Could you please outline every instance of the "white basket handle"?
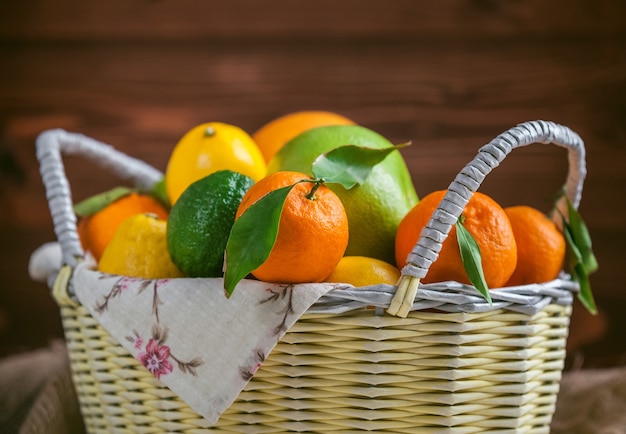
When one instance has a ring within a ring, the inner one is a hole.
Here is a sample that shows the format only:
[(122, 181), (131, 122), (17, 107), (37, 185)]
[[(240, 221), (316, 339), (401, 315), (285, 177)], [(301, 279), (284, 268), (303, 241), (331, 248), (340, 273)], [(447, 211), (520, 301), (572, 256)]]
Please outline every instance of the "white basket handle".
[[(560, 198), (555, 206), (563, 215), (567, 215), (567, 206), (565, 198), (569, 199), (575, 208), (579, 206), (586, 172), (584, 143), (581, 138), (569, 128), (552, 122), (542, 121), (530, 121), (518, 125), (501, 134), (480, 149), (474, 159), (465, 166), (450, 185), (444, 197), (421, 233), (418, 241), (407, 259), (409, 263), (402, 269), (402, 277), (395, 295), (387, 312), (393, 315), (405, 317), (413, 304), (420, 279), (426, 275), (432, 263), (436, 261), (442, 245), (452, 227), (460, 216), (467, 203), (487, 175), (504, 160), (507, 155), (514, 149), (535, 143), (553, 144), (567, 148), (569, 165), (567, 178), (563, 190), (564, 196)], [(553, 217), (559, 225), (561, 213), (555, 213)]]
[(141, 188), (149, 189), (162, 178), (163, 173), (144, 162), (129, 156), (116, 150), (111, 146), (80, 134), (67, 132), (61, 129), (55, 129), (42, 132), (36, 139), (36, 153), (40, 166), (40, 172), (45, 189), (54, 226), (54, 230), (62, 252), (62, 264), (73, 268), (84, 254), (77, 232), (77, 220), (74, 212), (71, 192), (61, 157), (62, 154), (82, 156), (116, 175), (122, 179), (134, 182)]

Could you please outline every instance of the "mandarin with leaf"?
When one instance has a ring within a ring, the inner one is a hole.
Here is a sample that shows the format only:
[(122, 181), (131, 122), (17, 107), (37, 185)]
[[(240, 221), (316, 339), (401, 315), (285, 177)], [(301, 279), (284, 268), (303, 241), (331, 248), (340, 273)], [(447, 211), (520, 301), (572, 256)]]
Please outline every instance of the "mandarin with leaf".
[[(470, 199), (461, 215), (462, 224), (475, 240), (480, 250), (485, 281), (490, 289), (504, 286), (512, 275), (517, 262), (517, 247), (512, 227), (506, 214), (501, 206), (486, 194), (476, 192)], [(445, 189), (431, 193), (423, 198), (405, 217), (400, 224), (396, 236), (396, 259), (398, 267), (402, 268), (407, 262), (407, 257), (417, 242), (423, 229), (446, 194)], [(467, 284), (471, 282), (464, 265), (456, 235), (456, 228), (454, 225), (443, 243), (437, 259), (433, 262), (422, 282), (426, 283), (447, 281), (452, 280)]]
[(338, 197), (328, 187), (314, 182), (308, 175), (298, 172), (280, 171), (261, 179), (248, 190), (237, 210), (236, 217), (240, 218), (250, 207), (270, 192), (293, 185), (287, 195), (281, 212), (277, 235), (269, 256), (259, 267), (251, 272), (258, 280), (280, 283), (322, 282), (331, 273), (344, 254), (348, 241), (348, 222), (344, 207)]

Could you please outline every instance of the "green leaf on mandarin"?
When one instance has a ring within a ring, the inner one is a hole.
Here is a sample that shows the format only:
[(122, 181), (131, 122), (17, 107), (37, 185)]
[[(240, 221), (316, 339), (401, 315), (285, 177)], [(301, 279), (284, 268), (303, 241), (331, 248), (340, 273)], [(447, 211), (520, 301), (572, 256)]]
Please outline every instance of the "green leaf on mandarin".
[(133, 190), (127, 187), (116, 187), (112, 189), (92, 196), (74, 205), (73, 208), (75, 214), (80, 217), (86, 217), (94, 214), (101, 210), (114, 201), (131, 193)]
[(592, 241), (587, 227), (580, 214), (573, 206), (569, 200), (567, 200), (568, 212), (568, 221), (567, 225), (571, 230), (572, 240), (579, 250), (581, 255), (581, 260), (585, 267), (588, 274), (592, 273), (598, 269), (598, 263), (592, 249)]
[(492, 301), (489, 292), (488, 286), (485, 279), (483, 269), (480, 249), (476, 241), (469, 231), (462, 225), (462, 218), (459, 218), (456, 223), (456, 229), (457, 239), (460, 250), (462, 261), (466, 272), (471, 282), (478, 291), (491, 305)]
[(296, 183), (270, 192), (253, 204), (237, 219), (232, 227), (226, 246), (226, 267), (224, 279), (224, 288), (228, 297), (230, 297), (238, 283), (254, 270), (264, 263), (269, 256), (276, 241), (282, 210), (288, 194)]
[(578, 282), (580, 286), (580, 291), (578, 294), (578, 299), (589, 312), (593, 314), (597, 314), (597, 309), (591, 288), (589, 278), (589, 273), (583, 261), (583, 255), (574, 240), (573, 230), (569, 223), (563, 219), (564, 235), (566, 239), (566, 244), (568, 249), (570, 265), (570, 271), (574, 280)]
[(374, 166), (382, 161), (388, 154), (410, 144), (406, 143), (386, 148), (374, 148), (352, 145), (346, 145), (338, 147), (318, 156), (312, 163), (312, 171), (315, 177), (319, 179), (323, 179), (326, 183), (340, 183), (344, 188), (349, 189), (353, 187), (357, 184), (362, 185)]
[(163, 178), (153, 185), (148, 194), (153, 197), (166, 207), (169, 208), (171, 207), (167, 194), (166, 189), (165, 176)]

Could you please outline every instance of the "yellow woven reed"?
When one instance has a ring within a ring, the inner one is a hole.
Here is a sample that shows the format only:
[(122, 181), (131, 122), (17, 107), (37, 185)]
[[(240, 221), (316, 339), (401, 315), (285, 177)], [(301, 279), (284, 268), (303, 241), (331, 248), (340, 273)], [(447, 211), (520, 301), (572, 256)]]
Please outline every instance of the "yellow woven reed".
[(548, 433), (558, 391), (565, 354), (565, 344), (571, 307), (550, 305), (534, 316), (499, 310), (478, 314), (457, 313), (411, 312), (407, 318), (376, 316), (371, 308), (338, 315), (304, 315), (285, 335), (239, 397), (221, 418), (216, 427), (209, 428), (208, 423), (154, 377), (106, 333), (86, 309), (54, 291), (61, 310), (74, 377), (85, 422), (89, 433), (192, 433), (225, 432), (261, 433), (304, 432), (359, 432), (365, 430), (394, 433)]

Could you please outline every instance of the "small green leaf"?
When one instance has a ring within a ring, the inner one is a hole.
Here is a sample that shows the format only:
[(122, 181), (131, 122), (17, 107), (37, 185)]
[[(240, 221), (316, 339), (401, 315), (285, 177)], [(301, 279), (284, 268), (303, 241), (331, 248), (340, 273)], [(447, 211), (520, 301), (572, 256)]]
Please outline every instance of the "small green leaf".
[(563, 232), (568, 250), (570, 260), (570, 264), (572, 268), (577, 264), (582, 262), (582, 255), (578, 247), (575, 243), (571, 227), (565, 219), (563, 219)]
[(338, 183), (347, 189), (353, 188), (356, 184), (362, 185), (374, 166), (383, 160), (388, 154), (401, 148), (409, 145), (409, 143), (386, 148), (371, 148), (352, 145), (347, 145), (341, 146), (319, 156), (315, 160), (312, 165), (312, 171), (315, 177), (323, 180), (328, 183)]
[(589, 278), (589, 273), (583, 261), (583, 255), (574, 241), (573, 230), (571, 226), (564, 219), (563, 223), (564, 233), (568, 249), (571, 271), (573, 279), (579, 283), (580, 287), (580, 291), (578, 294), (578, 298), (586, 309), (593, 314), (597, 314), (597, 309), (591, 288)]
[(133, 190), (127, 187), (117, 187), (110, 190), (90, 197), (74, 205), (73, 209), (76, 215), (80, 217), (86, 217), (94, 214), (104, 208), (111, 203), (116, 200), (131, 193)]
[(581, 260), (588, 274), (595, 272), (598, 268), (598, 263), (592, 249), (592, 241), (587, 227), (580, 214), (573, 206), (569, 200), (567, 200), (568, 212), (568, 226), (571, 230), (572, 240), (579, 250), (581, 255)]
[(268, 257), (276, 241), (282, 210), (287, 196), (296, 183), (270, 192), (253, 204), (235, 221), (230, 233), (226, 248), (226, 267), (224, 281), (224, 288), (228, 297), (231, 296), (237, 284), (251, 272), (263, 264)]
[(592, 293), (588, 274), (585, 268), (582, 263), (578, 263), (575, 268), (574, 277), (578, 282), (580, 286), (580, 290), (578, 298), (588, 311), (593, 314), (597, 314), (597, 307)]
[(166, 192), (165, 178), (164, 176), (161, 180), (154, 184), (152, 188), (148, 193), (148, 194), (156, 199), (169, 209), (170, 206), (169, 199)]
[(492, 301), (489, 292), (482, 267), (482, 262), (480, 248), (471, 234), (463, 225), (460, 217), (456, 223), (456, 227), (457, 239), (464, 267), (467, 274), (471, 282), (479, 292), (491, 305)]

